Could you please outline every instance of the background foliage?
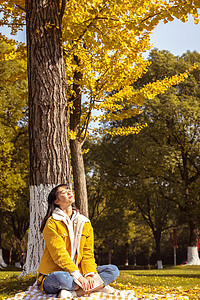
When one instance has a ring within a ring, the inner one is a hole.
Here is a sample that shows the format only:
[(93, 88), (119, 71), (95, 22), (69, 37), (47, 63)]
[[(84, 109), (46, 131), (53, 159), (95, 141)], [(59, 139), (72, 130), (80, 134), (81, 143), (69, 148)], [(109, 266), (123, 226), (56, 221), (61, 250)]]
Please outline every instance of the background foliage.
[(0, 234), (3, 248), (9, 250), (11, 255), (13, 250), (19, 261), (20, 254), (26, 251), (27, 233), (29, 222), (29, 196), (28, 185), (29, 177), (28, 141), (27, 118), (27, 87), (26, 60), (24, 57), (25, 50), (24, 45), (17, 45), (13, 40), (9, 40), (4, 37), (0, 36), (0, 92), (0, 132), (1, 134), (0, 149), (0, 226), (1, 230)]

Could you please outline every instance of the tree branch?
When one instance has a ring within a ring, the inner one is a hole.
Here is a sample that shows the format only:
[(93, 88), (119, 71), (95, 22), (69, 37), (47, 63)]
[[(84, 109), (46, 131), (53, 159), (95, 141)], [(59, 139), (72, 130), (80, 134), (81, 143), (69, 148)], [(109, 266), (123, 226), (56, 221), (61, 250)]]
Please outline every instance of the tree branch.
[(15, 3), (16, 7), (17, 7), (25, 12), (26, 12), (26, 9), (20, 5), (16, 4)]
[[(2, 25), (7, 26), (11, 26), (14, 24), (12, 23), (0, 22), (1, 27)], [(17, 24), (14, 25), (21, 26), (26, 26), (26, 23), (19, 23)]]
[(89, 122), (91, 114), (91, 109), (90, 109), (87, 115), (86, 122), (84, 127), (81, 131), (81, 132), (85, 131), (84, 134), (81, 144), (83, 146), (84, 143), (87, 135), (88, 125), (89, 127)]
[(66, 0), (62, 0), (61, 8), (60, 15), (60, 20), (62, 20), (64, 13), (66, 5)]
[(172, 228), (177, 228), (178, 225), (176, 223), (175, 225), (171, 225), (166, 227), (160, 230), (162, 231), (160, 232), (164, 232), (164, 231), (169, 229)]

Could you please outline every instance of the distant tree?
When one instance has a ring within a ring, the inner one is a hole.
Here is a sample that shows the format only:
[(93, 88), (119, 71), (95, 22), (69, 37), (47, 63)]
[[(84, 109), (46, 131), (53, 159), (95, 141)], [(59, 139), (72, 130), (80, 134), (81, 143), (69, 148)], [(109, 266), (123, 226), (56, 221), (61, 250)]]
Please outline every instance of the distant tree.
[[(120, 120), (131, 117), (139, 113), (140, 109), (145, 97), (155, 97), (157, 94), (162, 93), (170, 86), (185, 78), (186, 74), (174, 78), (148, 84), (141, 89), (136, 91), (131, 84), (141, 77), (147, 70), (149, 65), (148, 61), (143, 59), (143, 53), (150, 49), (149, 38), (150, 40), (150, 34), (161, 19), (165, 22), (171, 21), (175, 18), (179, 18), (183, 21), (188, 20), (185, 14), (190, 5), (190, 11), (195, 17), (195, 22), (198, 23), (196, 11), (197, 3), (193, 3), (187, 4), (183, 10), (183, 3), (176, 2), (153, 3), (152, 1), (133, 3), (129, 1), (123, 1), (116, 3), (112, 1), (106, 3), (94, 2), (87, 2), (86, 6), (80, 2), (75, 4), (69, 1), (66, 7), (67, 9), (63, 24), (68, 28), (68, 32), (64, 32), (63, 38), (66, 42), (64, 47), (66, 66), (67, 64), (68, 96), (70, 111), (70, 132), (71, 138), (70, 142), (71, 158), (76, 199), (78, 207), (87, 215), (87, 194), (82, 153), (82, 148), (89, 128), (101, 134), (107, 133), (112, 135), (116, 134), (125, 135), (132, 133), (134, 134), (139, 132), (143, 126), (137, 125), (119, 128), (112, 128), (111, 131), (109, 126), (102, 128), (94, 126), (92, 121), (109, 121)], [(83, 15), (83, 21), (79, 19), (80, 11), (84, 12)], [(98, 117), (94, 114), (98, 109)], [(83, 93), (87, 96), (83, 98)]]
[[(131, 126), (135, 123), (147, 123), (148, 127), (144, 128), (137, 136), (117, 137), (104, 139), (104, 146), (107, 152), (104, 159), (107, 163), (103, 165), (104, 170), (105, 182), (112, 182), (113, 186), (124, 186), (124, 194), (137, 204), (145, 220), (152, 230), (156, 243), (157, 253), (158, 259), (160, 256), (160, 251), (161, 233), (171, 226), (177, 225), (181, 222), (188, 223), (190, 229), (189, 246), (189, 251), (194, 250), (195, 255), (197, 256), (197, 226), (199, 222), (199, 135), (199, 69), (192, 71), (189, 77), (184, 83), (178, 84), (173, 88), (169, 89), (166, 93), (151, 100), (146, 100), (143, 106), (143, 112), (140, 116), (136, 116), (131, 119), (124, 119), (120, 122), (116, 121), (110, 124), (110, 129)], [(199, 63), (199, 54), (195, 52), (193, 53), (188, 52), (181, 57), (175, 57), (167, 51), (161, 51), (153, 50), (150, 55), (151, 65), (148, 72), (137, 82), (133, 85), (136, 89), (146, 85), (148, 82), (152, 82), (172, 76), (193, 64), (194, 62)], [(189, 252), (189, 262), (193, 264), (191, 256)], [(199, 262), (197, 258), (195, 264)]]
[[(156, 156), (154, 152), (148, 155), (148, 149), (152, 147), (152, 140), (148, 144), (146, 140), (146, 135), (143, 135), (144, 129), (139, 135), (126, 137), (121, 137), (105, 138), (102, 142), (103, 155), (100, 161), (106, 161), (106, 164), (102, 164), (101, 169), (102, 178), (98, 180), (96, 177), (98, 173), (94, 164), (92, 172), (95, 183), (91, 184), (90, 175), (88, 179), (90, 198), (93, 194), (93, 203), (98, 206), (98, 202), (101, 198), (100, 195), (106, 195), (107, 188), (107, 194), (108, 202), (113, 213), (110, 212), (107, 217), (111, 214), (117, 215), (115, 210), (118, 206), (121, 213), (125, 210), (124, 216), (120, 219), (124, 220), (125, 227), (128, 228), (126, 222), (137, 224), (139, 219), (138, 215), (141, 214), (145, 222), (151, 230), (155, 243), (155, 248), (157, 260), (161, 260), (161, 248), (162, 233), (168, 229), (174, 226), (172, 220), (173, 215), (175, 215), (176, 207), (174, 203), (168, 201), (170, 193), (170, 188), (168, 183), (165, 179), (162, 168), (162, 160), (164, 156)], [(138, 234), (132, 232), (132, 239), (137, 238)], [(109, 222), (104, 222), (105, 226), (109, 227)], [(144, 156), (144, 144), (147, 148)], [(145, 227), (142, 223), (140, 219), (140, 226)], [(126, 242), (131, 243), (130, 237)], [(92, 202), (89, 208), (92, 209)], [(119, 216), (115, 219), (119, 221)], [(128, 237), (127, 232), (124, 236)], [(113, 220), (112, 227), (115, 224)], [(104, 207), (108, 208), (108, 204)], [(120, 228), (122, 231), (122, 224)]]
[(105, 165), (101, 163), (105, 160), (103, 148), (101, 144), (96, 145), (90, 144), (91, 148), (85, 159), (88, 188), (89, 212), (89, 216), (93, 225), (95, 234), (95, 245), (97, 250), (102, 249), (108, 253), (108, 258), (107, 262), (111, 263), (113, 253), (119, 245), (124, 245), (130, 242), (134, 237), (135, 232), (133, 220), (133, 213), (129, 213), (125, 204), (126, 199), (123, 199), (123, 191), (118, 190), (114, 183), (106, 179), (105, 170)]
[[(18, 241), (14, 250), (19, 251), (20, 245), (25, 235), (29, 225), (29, 203), (28, 186), (29, 176), (28, 141), (27, 114), (27, 84), (26, 61), (23, 54), (26, 51), (24, 45), (17, 45), (13, 40), (0, 36), (0, 88), (1, 92), (0, 97), (0, 131), (1, 135), (0, 150), (0, 211), (0, 220), (1, 226), (0, 239), (1, 243), (0, 248), (6, 245), (8, 239), (12, 243), (15, 239)], [(10, 232), (5, 238), (4, 232)]]
[[(123, 142), (126, 146), (119, 156), (119, 162), (121, 159), (121, 164), (117, 163), (115, 169), (120, 164), (120, 174), (129, 177), (128, 182), (132, 182), (133, 194), (138, 190), (138, 179), (141, 187), (138, 197), (140, 210), (143, 211), (142, 200), (146, 197), (146, 207), (148, 210), (148, 204), (152, 210), (157, 201), (156, 199), (164, 200), (166, 212), (169, 213), (171, 209), (179, 208), (179, 217), (175, 224), (186, 223), (190, 226), (190, 233), (188, 245), (188, 261), (192, 264), (199, 264), (197, 252), (197, 241), (199, 218), (199, 182), (200, 178), (199, 151), (199, 122), (200, 118), (199, 109), (199, 69), (195, 69), (190, 75), (186, 81), (170, 89), (164, 94), (157, 97), (151, 100), (146, 100), (143, 109), (143, 114), (132, 119), (132, 122), (147, 123), (148, 127), (143, 129), (141, 133), (136, 136), (129, 137)], [(200, 56), (196, 51), (192, 53), (188, 52), (181, 57), (175, 57), (167, 51), (161, 51), (153, 50), (150, 55), (151, 65), (148, 72), (133, 86), (140, 88), (148, 82), (162, 79), (166, 77), (172, 76), (195, 62), (199, 64)], [(130, 124), (130, 120), (123, 120), (121, 124), (117, 122), (111, 126), (118, 126)], [(146, 184), (146, 182), (151, 183), (149, 193)], [(150, 199), (154, 197), (154, 205), (150, 204)], [(126, 164), (123, 162), (127, 156)], [(145, 191), (141, 192), (143, 187), (145, 187)], [(114, 144), (118, 143), (113, 139)], [(126, 167), (123, 170), (123, 163)], [(155, 216), (159, 217), (158, 212)], [(164, 213), (165, 209), (160, 211)], [(158, 222), (159, 226), (162, 222)]]
[[(124, 264), (137, 264), (136, 255), (146, 249), (148, 263), (151, 255), (152, 237), (151, 233), (145, 223), (141, 218), (136, 210), (130, 209), (131, 199), (129, 192), (129, 184), (124, 177), (124, 181), (120, 181), (118, 164), (120, 163), (116, 158), (117, 147), (116, 143), (111, 143), (109, 137), (104, 140), (100, 141), (97, 143), (90, 143), (86, 142), (86, 147), (88, 147), (89, 151), (85, 156), (85, 162), (87, 178), (89, 207), (89, 215), (95, 230), (95, 246), (99, 261), (100, 264), (102, 253), (108, 253), (107, 262), (111, 263), (113, 256), (116, 260), (117, 251), (120, 251), (122, 260)], [(133, 260), (129, 261), (129, 256), (133, 256)], [(101, 163), (105, 161), (107, 163)]]
[(150, 174), (146, 174), (145, 178), (140, 176), (135, 178), (137, 178), (133, 184), (133, 195), (132, 197), (140, 212), (144, 220), (152, 231), (155, 243), (155, 249), (157, 262), (158, 261), (162, 260), (161, 245), (162, 237), (164, 232), (169, 229), (176, 226), (173, 222), (173, 218), (177, 210), (175, 204), (169, 201), (170, 188), (168, 182), (165, 181), (164, 178), (156, 176), (155, 173)]
[[(199, 83), (199, 68), (192, 72), (186, 81), (177, 85), (177, 86), (168, 90), (165, 95), (159, 96), (152, 100), (146, 103), (144, 111), (145, 117), (149, 125), (149, 129), (145, 129), (147, 135), (155, 146), (155, 155), (160, 151), (165, 151), (163, 162), (163, 170), (166, 179), (169, 183), (171, 187), (171, 195), (168, 199), (172, 198), (178, 206), (180, 210), (180, 215), (179, 222), (185, 222), (189, 225), (190, 233), (188, 244), (188, 261), (192, 264), (199, 264), (199, 260), (197, 250), (197, 242), (199, 218), (199, 199), (200, 167), (199, 158), (200, 154), (199, 150), (200, 140), (199, 138), (200, 130), (199, 95), (200, 95)], [(167, 52), (159, 52), (155, 50), (151, 52), (150, 58), (152, 64), (148, 72), (141, 80), (141, 85), (148, 81), (163, 78), (163, 76), (170, 76), (182, 70), (195, 62), (200, 64), (200, 54), (196, 52), (192, 53), (188, 52), (181, 57), (175, 57), (171, 54)]]

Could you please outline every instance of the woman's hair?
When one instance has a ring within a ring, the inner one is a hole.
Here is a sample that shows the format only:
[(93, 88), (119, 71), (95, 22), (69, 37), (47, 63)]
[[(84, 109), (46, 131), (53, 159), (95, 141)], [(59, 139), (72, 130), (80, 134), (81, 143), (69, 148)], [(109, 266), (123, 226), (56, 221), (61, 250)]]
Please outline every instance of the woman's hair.
[[(59, 187), (67, 187), (65, 188), (70, 189), (68, 185), (66, 184), (61, 184), (57, 186), (52, 189), (48, 196), (48, 207), (47, 212), (42, 222), (40, 229), (41, 232), (43, 232), (44, 228), (48, 218), (51, 216), (55, 208), (58, 207), (59, 209), (59, 206), (54, 203), (57, 198), (57, 192)], [(72, 207), (76, 209), (75, 205), (74, 204), (73, 202)]]

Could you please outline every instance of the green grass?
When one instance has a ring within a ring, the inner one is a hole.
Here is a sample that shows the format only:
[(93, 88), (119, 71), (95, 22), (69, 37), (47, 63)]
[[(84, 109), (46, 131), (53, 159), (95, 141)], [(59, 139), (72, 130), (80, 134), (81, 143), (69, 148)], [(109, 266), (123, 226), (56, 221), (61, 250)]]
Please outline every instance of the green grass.
[[(120, 271), (120, 275), (117, 279), (113, 286), (120, 289), (134, 289), (138, 297), (150, 293), (156, 293), (160, 294), (173, 293), (180, 296), (187, 295), (191, 299), (200, 299), (200, 266), (179, 266), (175, 267), (165, 268), (161, 270), (132, 270)], [(35, 282), (35, 276), (29, 276), (22, 278), (18, 278), (21, 272), (18, 268), (7, 268), (5, 269), (0, 269), (0, 299), (5, 299), (19, 292), (27, 290), (29, 286)]]
[(138, 270), (120, 271), (120, 277), (116, 281), (125, 285), (129, 283), (132, 285), (137, 286), (147, 285), (152, 286), (158, 286), (179, 287), (181, 286), (185, 288), (189, 288), (200, 287), (200, 266), (176, 266), (178, 267), (165, 268), (160, 270), (154, 269), (156, 270)]
[(162, 295), (171, 294), (175, 294), (178, 299), (183, 299), (182, 296), (186, 296), (190, 299), (200, 299), (200, 266), (179, 266), (173, 267), (165, 268), (161, 270), (153, 269), (155, 270), (132, 270), (120, 271), (120, 276), (113, 285), (116, 288), (122, 289), (126, 288), (130, 289), (134, 289), (137, 297), (140, 298), (144, 297), (146, 295), (148, 299), (148, 294), (158, 294)]
[(30, 275), (22, 278), (18, 278), (22, 271), (20, 269), (13, 267), (7, 267), (9, 268), (0, 269), (0, 299), (5, 299), (14, 295), (19, 292), (26, 291), (30, 285), (32, 285), (35, 281), (35, 277)]

